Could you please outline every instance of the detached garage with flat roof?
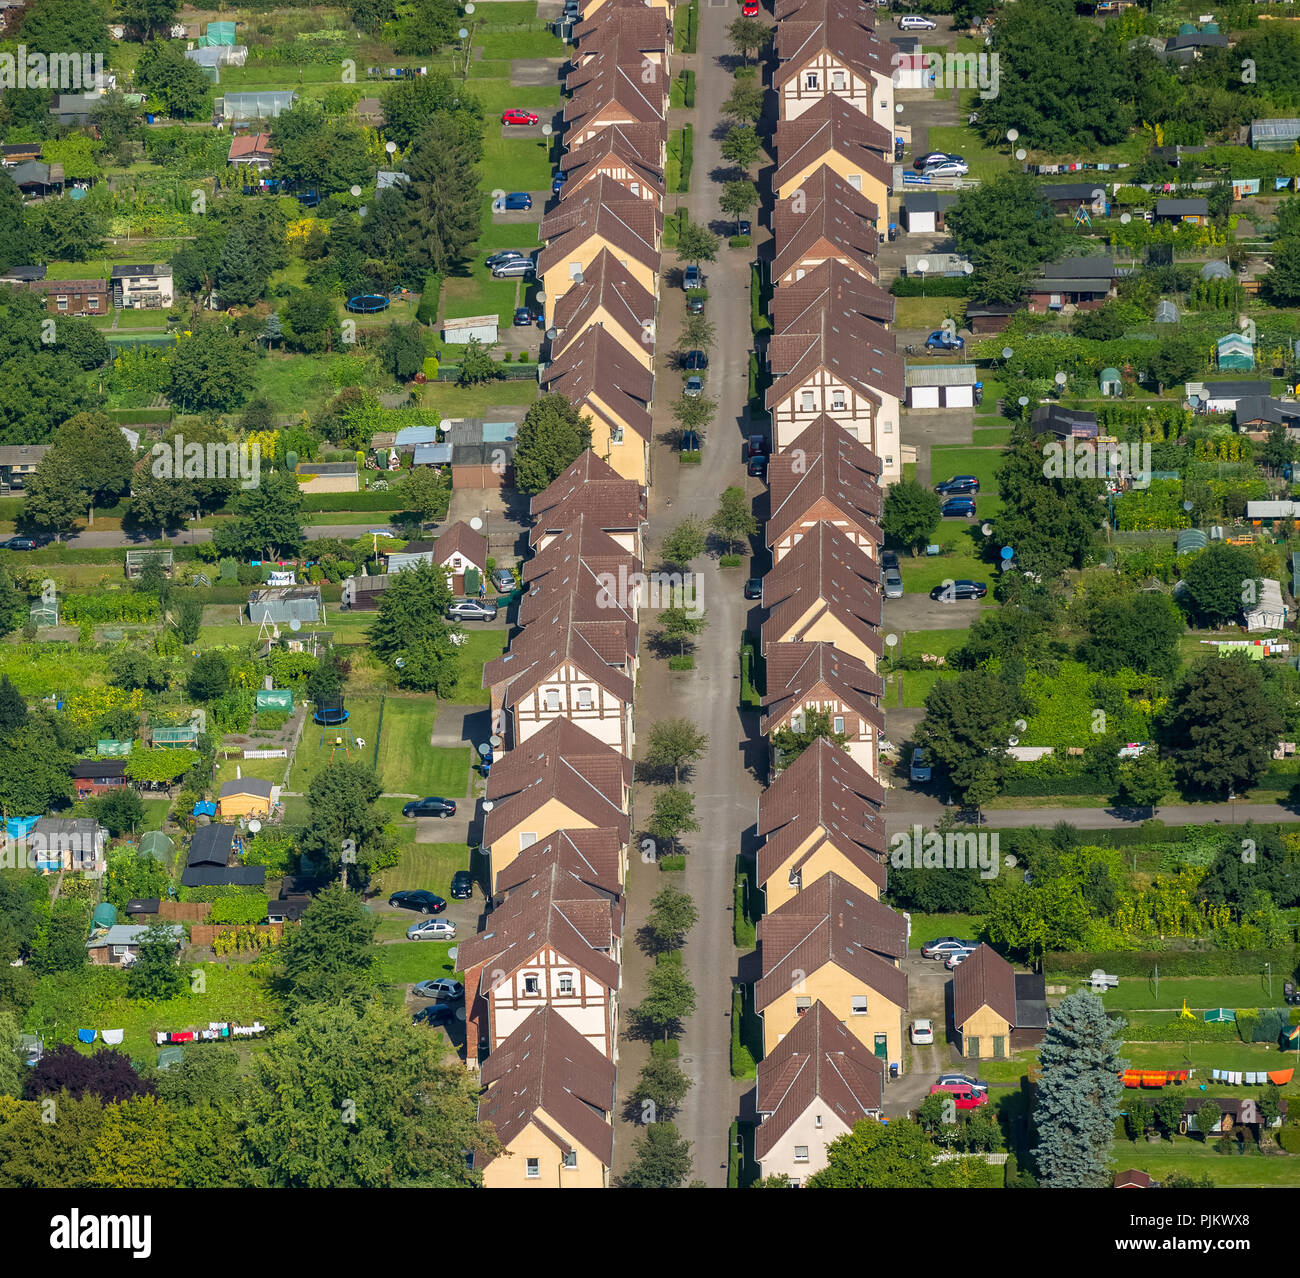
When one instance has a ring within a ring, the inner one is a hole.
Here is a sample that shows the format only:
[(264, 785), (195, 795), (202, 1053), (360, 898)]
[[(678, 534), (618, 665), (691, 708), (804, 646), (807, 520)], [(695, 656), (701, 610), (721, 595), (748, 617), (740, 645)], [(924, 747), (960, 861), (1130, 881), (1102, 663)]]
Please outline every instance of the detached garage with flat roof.
[(970, 364), (943, 364), (935, 365), (908, 366), (905, 371), (906, 403), (912, 409), (974, 407), (975, 386), (980, 378), (978, 367)]

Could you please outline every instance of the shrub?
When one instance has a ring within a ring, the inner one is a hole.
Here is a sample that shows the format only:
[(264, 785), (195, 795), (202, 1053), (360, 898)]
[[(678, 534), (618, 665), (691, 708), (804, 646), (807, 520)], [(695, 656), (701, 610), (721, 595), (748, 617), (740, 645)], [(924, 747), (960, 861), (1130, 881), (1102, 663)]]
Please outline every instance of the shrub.
[(659, 862), (659, 868), (661, 872), (683, 872), (686, 867), (686, 858), (684, 854), (673, 854), (661, 858)]
[(751, 242), (751, 236), (747, 234), (742, 234), (729, 237), (728, 242), (730, 248), (745, 248), (750, 246)]
[(702, 453), (698, 450), (692, 451), (684, 451), (679, 454), (679, 460), (681, 464), (696, 465), (702, 463)]
[(1232, 1023), (1195, 1021), (1175, 1019), (1162, 1024), (1148, 1025), (1136, 1024), (1130, 1021), (1124, 1033), (1127, 1040), (1134, 1042), (1177, 1042), (1186, 1043), (1209, 1042), (1227, 1042), (1237, 1039), (1236, 1027)]
[(656, 1038), (651, 1045), (651, 1056), (655, 1058), (676, 1059), (680, 1053), (680, 1043), (675, 1039), (660, 1040)]
[(1157, 964), (1162, 976), (1204, 976), (1255, 975), (1271, 963), (1273, 971), (1290, 971), (1295, 965), (1295, 952), (1288, 948), (1262, 951), (1134, 951), (1079, 953), (1055, 952), (1047, 956), (1046, 964), (1051, 976), (1087, 976), (1095, 967), (1120, 976), (1150, 976)]
[(731, 1023), (731, 1073), (734, 1078), (750, 1079), (756, 1075), (755, 1063), (752, 1055), (742, 1040), (742, 1027), (744, 1010), (742, 991), (737, 987), (733, 992)]
[(685, 671), (694, 669), (694, 657), (688, 654), (686, 655), (678, 655), (670, 657), (668, 663), (669, 669), (673, 671)]
[(719, 566), (722, 568), (736, 568), (741, 566), (743, 562), (743, 556), (737, 553), (735, 554), (725, 554), (719, 557)]
[(736, 947), (740, 949), (753, 949), (756, 944), (756, 927), (749, 917), (746, 909), (747, 887), (750, 882), (750, 877), (743, 858), (738, 856), (736, 860), (736, 870), (734, 892), (734, 905), (733, 936)]
[(251, 925), (265, 922), (267, 915), (267, 900), (263, 897), (227, 897), (219, 899), (212, 903), (207, 922), (214, 924)]
[(284, 726), (290, 717), (287, 711), (280, 710), (267, 710), (256, 713), (256, 726), (259, 730), (270, 731), (277, 731)]

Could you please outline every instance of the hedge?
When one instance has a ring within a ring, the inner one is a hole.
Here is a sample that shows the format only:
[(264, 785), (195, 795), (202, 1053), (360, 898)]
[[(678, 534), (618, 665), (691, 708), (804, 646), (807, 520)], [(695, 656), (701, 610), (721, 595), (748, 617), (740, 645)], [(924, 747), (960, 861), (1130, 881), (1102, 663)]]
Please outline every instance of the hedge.
[[(8, 561), (17, 564), (116, 564), (123, 567), (125, 547), (96, 549), (76, 549), (61, 543), (47, 546), (33, 552), (0, 552), (12, 558)], [(196, 546), (191, 545), (174, 547), (164, 541), (151, 543), (147, 546), (133, 546), (132, 549), (172, 549), (175, 562), (193, 561), (198, 558)]]
[(1278, 1143), (1283, 1150), (1289, 1153), (1300, 1153), (1300, 1126), (1285, 1126), (1275, 1134)]
[(772, 328), (772, 321), (764, 314), (763, 297), (763, 290), (758, 265), (751, 265), (751, 325), (752, 331), (755, 336), (770, 332)]
[(170, 424), (173, 414), (171, 407), (142, 407), (138, 408), (99, 409), (115, 423), (129, 425), (135, 424), (144, 425)]
[(1176, 1019), (1162, 1024), (1148, 1025), (1129, 1023), (1124, 1032), (1124, 1040), (1134, 1042), (1149, 1042), (1192, 1043), (1237, 1041), (1236, 1026), (1230, 1022), (1210, 1022)]
[(895, 297), (969, 297), (970, 283), (968, 277), (930, 277), (923, 281), (918, 278), (904, 277), (895, 278), (889, 290)]
[(1002, 793), (1009, 797), (1091, 796), (1108, 797), (1113, 793), (1114, 787), (1099, 779), (1085, 774), (1074, 775), (1044, 775), (1023, 774), (1010, 776), (1004, 785)]
[(259, 924), (266, 921), (268, 910), (268, 903), (265, 897), (259, 894), (258, 896), (236, 897), (223, 897), (213, 902), (207, 921), (211, 924), (223, 924), (246, 925)]
[(1260, 951), (1131, 951), (1086, 953), (1068, 952), (1050, 953), (1044, 962), (1050, 979), (1059, 976), (1085, 976), (1099, 968), (1113, 975), (1148, 977), (1158, 965), (1161, 977), (1253, 975), (1263, 971), (1266, 964), (1271, 964), (1273, 973), (1280, 975), (1290, 972), (1296, 961), (1296, 951), (1290, 947)]
[(405, 509), (407, 504), (399, 486), (381, 492), (328, 493), (304, 495), (301, 508), (303, 513), (351, 512), (397, 512)]
[(747, 886), (753, 890), (752, 875), (743, 856), (737, 854), (735, 873), (733, 926), (733, 937), (736, 948), (744, 950), (752, 950), (756, 944), (756, 927), (746, 910)]
[(743, 1042), (741, 1032), (744, 1013), (742, 991), (737, 987), (733, 992), (731, 1024), (730, 1068), (733, 1078), (750, 1079), (756, 1076), (756, 1066), (752, 1055)]

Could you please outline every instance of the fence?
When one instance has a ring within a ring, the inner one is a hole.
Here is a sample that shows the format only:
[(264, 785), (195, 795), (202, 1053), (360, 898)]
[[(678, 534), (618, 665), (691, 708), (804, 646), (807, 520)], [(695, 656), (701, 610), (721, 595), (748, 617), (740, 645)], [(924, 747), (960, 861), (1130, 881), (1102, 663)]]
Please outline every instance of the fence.
[(244, 759), (262, 759), (287, 758), (288, 754), (286, 748), (276, 749), (246, 749), (242, 752)]

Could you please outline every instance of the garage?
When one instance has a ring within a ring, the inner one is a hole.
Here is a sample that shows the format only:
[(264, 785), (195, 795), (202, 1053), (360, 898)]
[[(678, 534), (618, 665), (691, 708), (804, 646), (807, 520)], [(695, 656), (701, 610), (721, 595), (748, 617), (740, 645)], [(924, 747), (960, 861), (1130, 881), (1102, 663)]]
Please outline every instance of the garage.
[(442, 329), (442, 340), (449, 345), (468, 345), (471, 340), (475, 340), (487, 346), (498, 342), (498, 330), (499, 318), (495, 315), (480, 316), (444, 319)]
[(915, 409), (970, 408), (975, 406), (980, 374), (976, 366), (967, 364), (942, 364), (938, 365), (913, 365), (906, 368), (905, 379), (908, 407)]

